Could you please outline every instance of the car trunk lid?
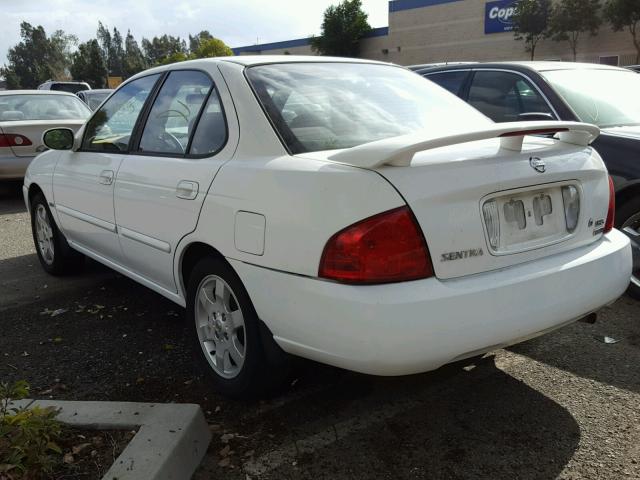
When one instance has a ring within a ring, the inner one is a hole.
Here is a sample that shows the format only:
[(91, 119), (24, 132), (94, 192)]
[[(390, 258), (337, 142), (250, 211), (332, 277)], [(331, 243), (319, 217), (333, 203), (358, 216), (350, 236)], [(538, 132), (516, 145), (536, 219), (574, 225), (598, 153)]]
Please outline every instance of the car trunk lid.
[[(403, 144), (399, 137), (381, 148), (370, 148), (371, 144), (328, 154), (327, 159), (347, 162), (350, 150), (358, 166), (374, 169), (393, 185), (411, 208), (425, 236), (437, 278), (448, 279), (504, 268), (589, 244), (599, 238), (607, 214), (608, 200), (608, 179), (601, 160), (587, 145), (598, 134), (597, 127), (577, 125), (556, 125), (557, 130), (565, 134), (564, 141), (509, 133), (529, 131), (519, 123), (509, 127), (497, 126), (481, 131), (415, 141)], [(564, 190), (570, 189), (580, 199), (576, 226), (569, 232), (565, 210)], [(541, 133), (549, 126), (534, 127)]]
[(85, 120), (68, 120), (25, 120), (0, 122), (0, 129), (4, 135), (20, 135), (29, 140), (20, 145), (13, 144), (10, 149), (13, 154), (18, 157), (32, 157), (45, 150), (42, 140), (43, 133), (50, 129), (60, 127), (70, 128), (75, 132), (84, 124)]

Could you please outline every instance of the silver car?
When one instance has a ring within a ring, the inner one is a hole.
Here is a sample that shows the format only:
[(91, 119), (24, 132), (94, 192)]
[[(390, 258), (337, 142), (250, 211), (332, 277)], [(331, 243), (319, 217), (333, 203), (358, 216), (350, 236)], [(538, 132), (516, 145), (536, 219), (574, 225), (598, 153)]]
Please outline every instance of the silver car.
[(15, 90), (13, 91), (0, 91), (0, 180), (17, 179), (23, 178), (25, 172), (32, 159), (39, 153), (46, 149), (42, 142), (42, 135), (46, 130), (56, 127), (68, 127), (75, 131), (80, 128), (91, 113), (88, 107), (76, 96), (71, 93), (41, 90)]

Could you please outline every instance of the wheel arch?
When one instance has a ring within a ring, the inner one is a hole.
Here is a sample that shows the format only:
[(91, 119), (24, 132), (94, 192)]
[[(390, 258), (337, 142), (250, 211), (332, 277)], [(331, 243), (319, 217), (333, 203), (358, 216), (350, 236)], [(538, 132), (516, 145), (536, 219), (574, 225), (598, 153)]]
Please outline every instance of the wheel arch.
[[(179, 278), (178, 279), (178, 283), (186, 299), (186, 297), (188, 282), (189, 277), (195, 266), (199, 260), (207, 256), (211, 256), (222, 260), (228, 264), (224, 256), (221, 252), (209, 244), (198, 241), (193, 241), (184, 247), (181, 252), (178, 269)], [(228, 265), (232, 268), (230, 264)]]
[(43, 195), (46, 200), (46, 195), (43, 190), (37, 183), (33, 182), (29, 185), (28, 190), (28, 208), (30, 212), (31, 210), (31, 205), (35, 196), (39, 193)]
[(640, 180), (629, 183), (615, 193), (616, 207), (617, 208), (627, 202), (632, 198), (636, 197), (640, 197)]

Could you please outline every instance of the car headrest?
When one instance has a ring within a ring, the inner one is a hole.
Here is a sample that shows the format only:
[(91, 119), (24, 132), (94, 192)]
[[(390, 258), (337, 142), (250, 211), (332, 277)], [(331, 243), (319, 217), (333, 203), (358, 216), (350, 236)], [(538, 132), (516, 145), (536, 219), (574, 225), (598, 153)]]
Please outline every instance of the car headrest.
[(0, 121), (16, 121), (23, 120), (25, 117), (24, 113), (20, 111), (14, 110), (8, 110), (1, 113), (0, 114)]

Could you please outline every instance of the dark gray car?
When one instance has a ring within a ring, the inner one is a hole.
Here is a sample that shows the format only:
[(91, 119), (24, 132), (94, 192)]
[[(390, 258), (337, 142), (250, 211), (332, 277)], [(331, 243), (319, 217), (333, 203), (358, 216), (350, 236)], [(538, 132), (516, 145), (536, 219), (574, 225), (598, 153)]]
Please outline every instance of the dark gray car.
[(419, 74), (452, 92), (496, 122), (536, 120), (554, 120), (580, 121), (597, 125), (601, 128), (601, 135), (593, 144), (605, 162), (614, 182), (616, 193), (616, 227), (625, 231), (635, 245), (634, 254), (634, 271), (629, 292), (633, 297), (640, 298), (640, 248), (638, 244), (640, 223), (640, 76), (628, 69), (595, 64), (552, 62), (488, 63), (433, 66), (414, 70)]

